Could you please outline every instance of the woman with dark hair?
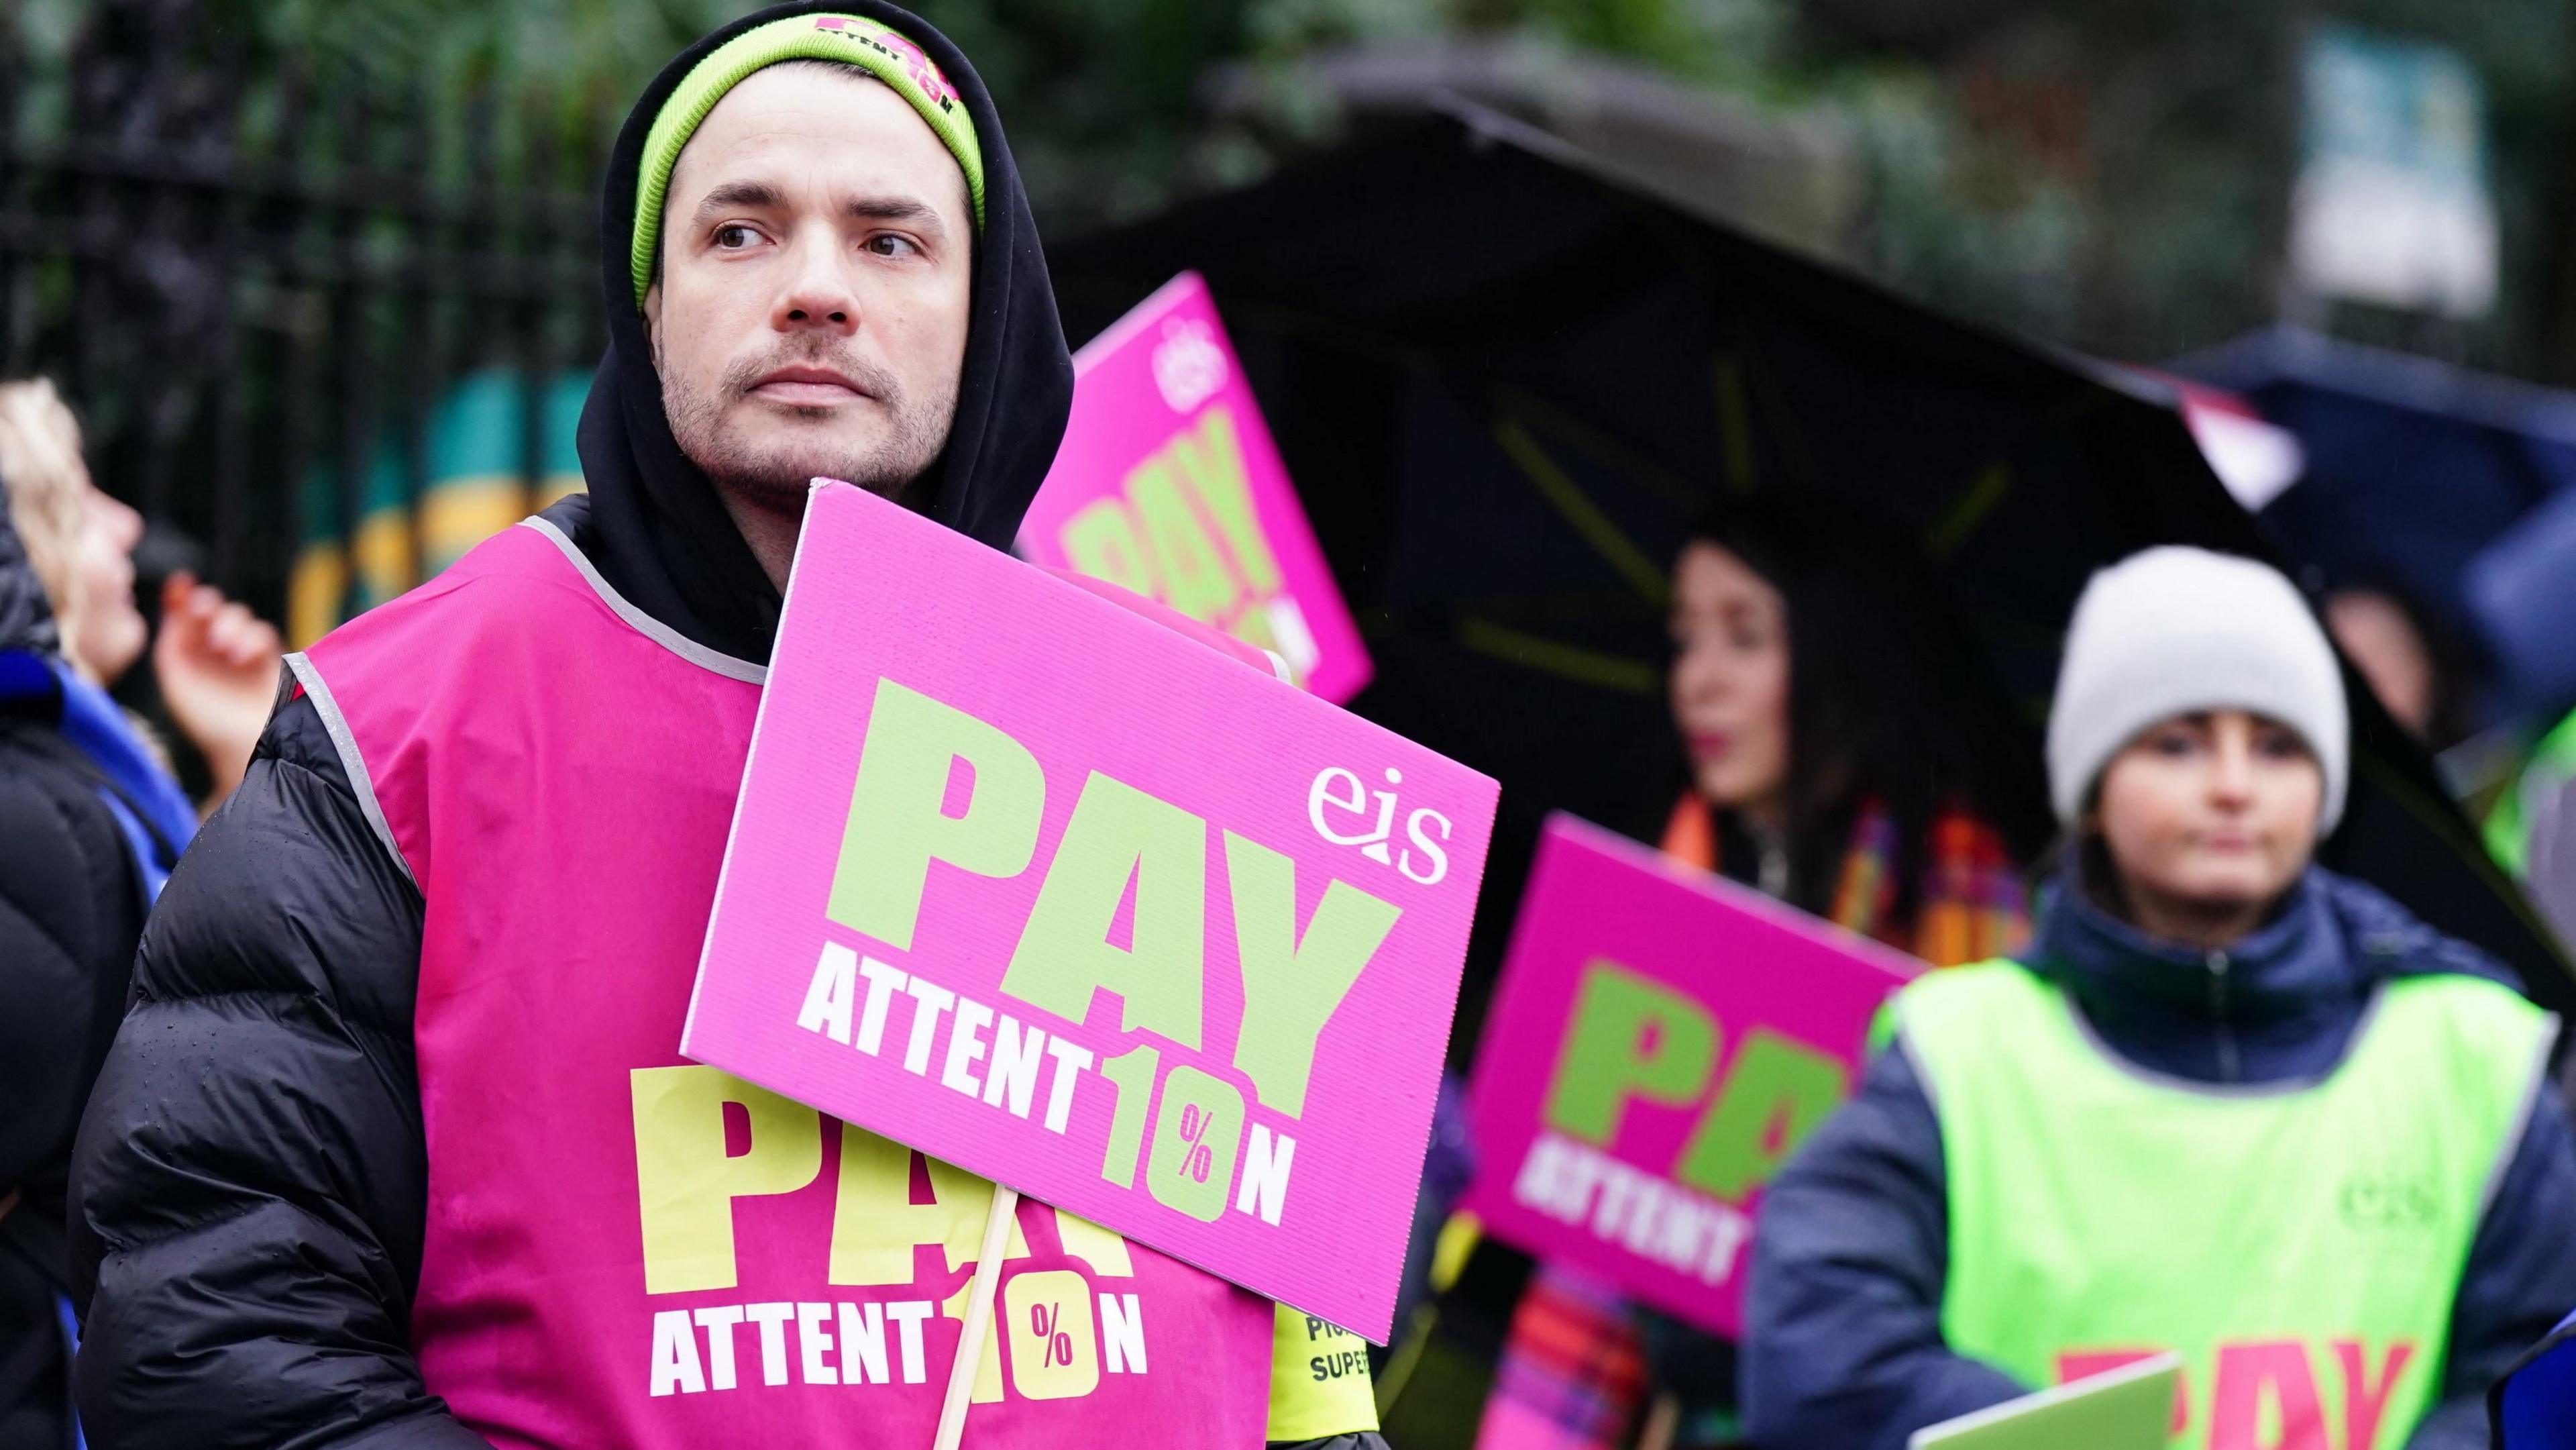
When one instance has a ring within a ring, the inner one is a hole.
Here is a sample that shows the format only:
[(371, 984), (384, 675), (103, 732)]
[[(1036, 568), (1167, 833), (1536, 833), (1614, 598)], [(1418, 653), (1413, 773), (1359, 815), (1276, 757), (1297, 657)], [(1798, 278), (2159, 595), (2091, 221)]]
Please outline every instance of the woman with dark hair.
[(1670, 700), (1691, 778), (1667, 831), (1666, 850), (1941, 965), (1975, 958), (2009, 941), (2021, 922), (2023, 886), (2011, 862), (2035, 857), (2048, 830), (2036, 740), (2010, 713), (1943, 597), (1907, 550), (1844, 519), (1827, 523), (1809, 510), (1770, 502), (1719, 511), (1697, 529), (1674, 566)]
[[(2018, 945), (2027, 931), (2026, 890), (2019, 865), (2043, 850), (2049, 817), (2036, 740), (2010, 711), (1940, 590), (1910, 551), (1856, 522), (1790, 500), (1730, 504), (1702, 522), (1680, 553), (1673, 572), (1669, 699), (1689, 774), (1662, 841), (1665, 852), (1942, 966), (1983, 959)], [(1646, 1445), (1719, 1446), (1734, 1438), (1735, 1346), (1625, 1303), (1601, 1281), (1554, 1268), (1538, 1270), (1514, 1311), (1478, 1442), (1489, 1450), (1616, 1445), (1647, 1402)]]

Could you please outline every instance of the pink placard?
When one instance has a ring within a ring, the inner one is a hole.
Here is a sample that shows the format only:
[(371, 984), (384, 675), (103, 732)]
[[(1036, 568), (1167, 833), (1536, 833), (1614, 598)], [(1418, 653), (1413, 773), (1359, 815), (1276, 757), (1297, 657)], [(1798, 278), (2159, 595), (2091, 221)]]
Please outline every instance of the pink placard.
[(1371, 662), (1325, 562), (1206, 287), (1197, 273), (1181, 273), (1076, 354), (1076, 389), (1069, 424), (1053, 466), (1022, 524), (1019, 549), (1030, 560), (1104, 578), (1279, 654), (1306, 689), (1337, 703), (1353, 698), (1371, 677)]
[(806, 518), (681, 1049), (686, 1054), (1121, 1232), (1265, 1295), (1384, 1342), (1497, 794), (1495, 782), (1070, 582), (1009, 558), (846, 484), (817, 483)]
[(1493, 1234), (1542, 1258), (1595, 1270), (1644, 1303), (1723, 1335), (1741, 1333), (1742, 1263), (1762, 1185), (1855, 1081), (1875, 1011), (1922, 964), (1616, 835), (1560, 814), (1546, 824), (1477, 1059), (1470, 1095), (1477, 1168), (1464, 1202)]

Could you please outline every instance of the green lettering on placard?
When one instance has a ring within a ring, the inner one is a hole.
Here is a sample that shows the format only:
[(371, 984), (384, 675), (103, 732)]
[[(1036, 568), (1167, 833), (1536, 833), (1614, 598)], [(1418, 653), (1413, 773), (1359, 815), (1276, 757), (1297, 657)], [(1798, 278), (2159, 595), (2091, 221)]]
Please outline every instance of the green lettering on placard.
[(1171, 456), (1219, 526), (1250, 589), (1257, 595), (1273, 592), (1280, 586), (1280, 572), (1254, 507), (1233, 420), (1227, 407), (1209, 407), (1194, 432), (1184, 432), (1171, 443)]
[(1849, 1078), (1843, 1061), (1764, 1028), (1749, 1033), (1713, 1105), (1694, 1131), (1673, 1173), (1678, 1180), (1731, 1201), (1766, 1181), (1846, 1096)]
[[(1095, 990), (1117, 991), (1124, 999), (1123, 1030), (1144, 1028), (1194, 1050), (1201, 1040), (1206, 825), (1199, 817), (1096, 771), (1087, 778), (1004, 976), (1001, 990), (1076, 1023), (1084, 1021)], [(1108, 934), (1131, 878), (1134, 884), (1132, 950), (1109, 943)]]
[(1126, 504), (1117, 498), (1101, 498), (1083, 507), (1064, 524), (1058, 537), (1069, 564), (1077, 572), (1113, 583), (1143, 597), (1153, 598), (1157, 591), (1152, 569)]
[[(910, 949), (931, 860), (979, 875), (1004, 879), (1026, 870), (1035, 848), (1046, 788), (1035, 756), (995, 726), (887, 679), (878, 681), (826, 909), (827, 918), (899, 949)], [(952, 818), (943, 811), (952, 770), (958, 759), (972, 767), (972, 792), (965, 812)]]
[(1159, 1049), (1150, 1044), (1139, 1044), (1126, 1052), (1104, 1060), (1100, 1065), (1101, 1075), (1117, 1089), (1101, 1174), (1106, 1181), (1120, 1188), (1131, 1187), (1142, 1147), (1144, 1126), (1159, 1067)]
[(1545, 1117), (1550, 1127), (1606, 1148), (1614, 1141), (1623, 1109), (1632, 1098), (1672, 1107), (1686, 1106), (1700, 1095), (1716, 1056), (1718, 1040), (1716, 1020), (1693, 999), (1606, 959), (1596, 959), (1587, 966), (1548, 1094)]
[(1139, 465), (1127, 478), (1126, 492), (1152, 553), (1163, 588), (1163, 601), (1179, 612), (1202, 621), (1212, 621), (1224, 614), (1234, 601), (1237, 587), (1213, 544), (1182, 493), (1164, 453)]
[(1400, 915), (1400, 908), (1337, 880), (1329, 882), (1301, 941), (1296, 930), (1295, 863), (1290, 857), (1227, 831), (1224, 840), (1237, 943), (1244, 983), (1245, 1005), (1234, 1065), (1251, 1079), (1262, 1105), (1292, 1117), (1301, 1116), (1318, 1037)]
[(1155, 1131), (1146, 1166), (1148, 1191), (1158, 1202), (1204, 1222), (1216, 1222), (1226, 1210), (1246, 1123), (1240, 1092), (1233, 1084), (1187, 1065), (1175, 1067), (1165, 1079), (1156, 1112)]

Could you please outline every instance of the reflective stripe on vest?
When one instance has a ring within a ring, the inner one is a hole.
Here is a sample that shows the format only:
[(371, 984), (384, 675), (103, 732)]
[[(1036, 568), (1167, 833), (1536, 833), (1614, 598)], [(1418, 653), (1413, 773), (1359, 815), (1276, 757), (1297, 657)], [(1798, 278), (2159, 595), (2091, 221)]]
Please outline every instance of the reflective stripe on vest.
[(2396, 1450), (2437, 1397), (2455, 1288), (2486, 1200), (2542, 1083), (2555, 1020), (2492, 981), (2453, 975), (2400, 979), (2380, 989), (2339, 1066), (2317, 1083), (2227, 1088), (2160, 1077), (2122, 1062), (2097, 1040), (2064, 993), (2013, 962), (1997, 962), (1921, 977), (1896, 999), (1903, 1041), (1935, 1106), (1944, 1147), (1950, 1224), (1943, 1329), (1952, 1350), (1998, 1365), (2033, 1386), (2062, 1382), (2162, 1350), (2179, 1351), (2186, 1367), (2172, 1446), (2203, 1450)]

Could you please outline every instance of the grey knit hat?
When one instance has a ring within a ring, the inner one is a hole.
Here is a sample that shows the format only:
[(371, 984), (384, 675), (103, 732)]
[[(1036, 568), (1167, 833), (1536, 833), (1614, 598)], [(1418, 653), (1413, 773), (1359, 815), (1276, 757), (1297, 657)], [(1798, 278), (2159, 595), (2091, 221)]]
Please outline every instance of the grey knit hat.
[(2162, 546), (2142, 551), (2092, 576), (2069, 625), (2048, 728), (2047, 755), (2053, 805), (2062, 824), (2076, 825), (2107, 762), (2141, 732), (2174, 714), (2239, 708), (2278, 721), (2304, 737), (2325, 777), (2319, 831), (2330, 832), (2343, 814), (2348, 778), (2348, 715), (2339, 664), (2313, 610), (2287, 578), (2260, 562), (2192, 547)]

